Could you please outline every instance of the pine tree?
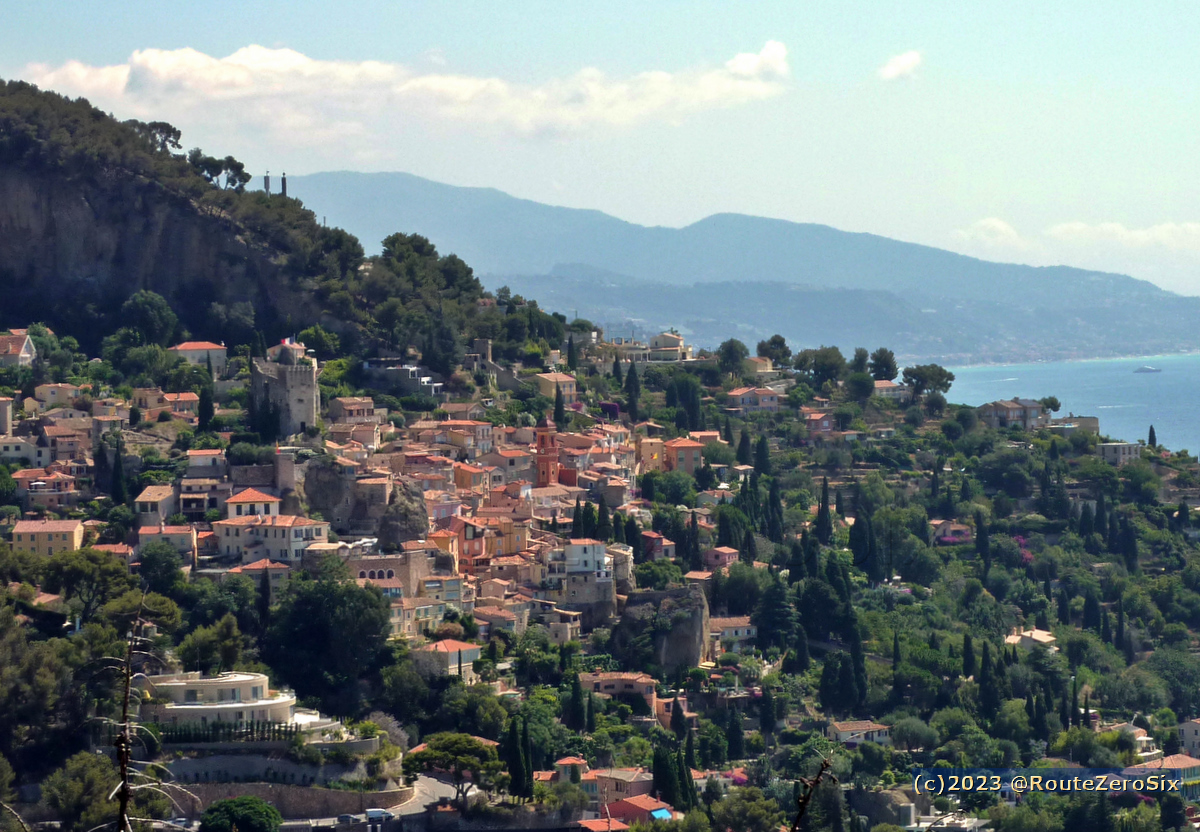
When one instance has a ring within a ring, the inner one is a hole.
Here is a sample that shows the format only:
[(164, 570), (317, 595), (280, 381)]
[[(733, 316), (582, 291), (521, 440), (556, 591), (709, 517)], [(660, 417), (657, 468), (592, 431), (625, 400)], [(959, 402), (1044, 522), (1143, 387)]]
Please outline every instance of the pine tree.
[(969, 678), (975, 675), (976, 671), (976, 660), (972, 640), (970, 634), (966, 633), (963, 638), (962, 657), (962, 674), (964, 678)]
[(1157, 448), (1157, 441), (1155, 429), (1152, 424), (1149, 429), (1147, 445), (1152, 448)]
[(623, 382), (621, 365), (619, 356), (614, 358), (612, 370), (612, 374), (615, 386), (619, 390), (622, 386)]
[(737, 462), (742, 465), (750, 465), (753, 461), (753, 455), (752, 444), (748, 429), (744, 427), (742, 430), (736, 453)]
[(553, 415), (554, 422), (558, 425), (563, 425), (565, 421), (565, 401), (561, 386), (556, 384), (555, 391), (555, 395)]
[(833, 526), (830, 512), (828, 478), (823, 476), (822, 489), (814, 530), (817, 540), (824, 545), (828, 545), (832, 538)]

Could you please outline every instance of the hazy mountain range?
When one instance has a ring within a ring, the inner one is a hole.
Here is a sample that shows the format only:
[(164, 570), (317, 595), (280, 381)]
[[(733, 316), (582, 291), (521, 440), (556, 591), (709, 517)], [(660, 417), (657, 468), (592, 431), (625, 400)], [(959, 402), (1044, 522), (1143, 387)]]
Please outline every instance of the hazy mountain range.
[(326, 220), (357, 235), (372, 252), (386, 235), (398, 231), (425, 235), (444, 253), (456, 253), (470, 264), (490, 289), (505, 285), (548, 308), (603, 323), (611, 333), (650, 332), (673, 327), (703, 347), (735, 335), (750, 344), (779, 331), (794, 345), (891, 346), (900, 356), (958, 363), (1156, 354), (1197, 349), (1200, 341), (1193, 322), (1200, 309), (1200, 299), (1179, 296), (1129, 276), (1064, 267), (1044, 268), (989, 262), (930, 247), (823, 226), (733, 214), (716, 214), (683, 228), (645, 227), (596, 211), (556, 207), (513, 197), (493, 189), (455, 187), (403, 173), (330, 172), (289, 178), (289, 192)]

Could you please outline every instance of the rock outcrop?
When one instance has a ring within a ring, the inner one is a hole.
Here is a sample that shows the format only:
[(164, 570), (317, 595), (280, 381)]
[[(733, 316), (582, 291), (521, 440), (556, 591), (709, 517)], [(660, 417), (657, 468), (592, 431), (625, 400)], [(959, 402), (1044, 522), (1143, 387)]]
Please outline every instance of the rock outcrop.
[(695, 666), (701, 661), (709, 624), (709, 608), (703, 591), (697, 584), (686, 587), (661, 591), (641, 591), (630, 593), (620, 620), (613, 630), (610, 645), (611, 652), (629, 667), (653, 667), (669, 676)]

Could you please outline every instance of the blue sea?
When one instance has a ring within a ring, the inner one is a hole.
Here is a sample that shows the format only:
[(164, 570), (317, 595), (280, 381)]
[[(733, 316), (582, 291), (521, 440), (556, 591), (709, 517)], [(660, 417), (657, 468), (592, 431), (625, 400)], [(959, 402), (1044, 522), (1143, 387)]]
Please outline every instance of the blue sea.
[[(1200, 452), (1200, 389), (1191, 386), (1191, 382), (1200, 378), (1200, 354), (950, 368), (957, 377), (947, 397), (951, 402), (978, 405), (999, 399), (1019, 397), (1038, 399), (1053, 395), (1062, 403), (1056, 416), (1063, 417), (1072, 414), (1099, 417), (1101, 433), (1122, 441), (1146, 440), (1150, 425), (1154, 425), (1158, 442), (1171, 450), (1189, 449), (1193, 454)], [(1134, 373), (1142, 365), (1162, 369), (1161, 373)]]

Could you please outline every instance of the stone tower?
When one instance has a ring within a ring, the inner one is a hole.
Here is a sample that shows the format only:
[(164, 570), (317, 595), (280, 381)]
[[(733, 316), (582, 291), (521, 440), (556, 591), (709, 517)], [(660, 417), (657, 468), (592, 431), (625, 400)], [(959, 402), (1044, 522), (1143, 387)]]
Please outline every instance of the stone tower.
[(286, 436), (302, 433), (309, 427), (317, 425), (320, 396), (317, 381), (317, 366), (315, 360), (305, 354), (304, 345), (289, 339), (269, 350), (267, 359), (253, 358), (251, 370), (251, 392), (257, 407), (269, 403), (278, 409), (281, 435)]
[(535, 446), (537, 470), (537, 479), (536, 486), (540, 488), (558, 483), (559, 461), (556, 433), (556, 424), (548, 417), (544, 415), (535, 427), (536, 442)]

